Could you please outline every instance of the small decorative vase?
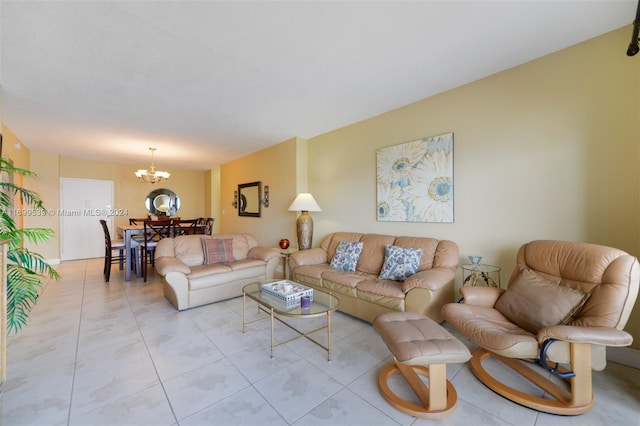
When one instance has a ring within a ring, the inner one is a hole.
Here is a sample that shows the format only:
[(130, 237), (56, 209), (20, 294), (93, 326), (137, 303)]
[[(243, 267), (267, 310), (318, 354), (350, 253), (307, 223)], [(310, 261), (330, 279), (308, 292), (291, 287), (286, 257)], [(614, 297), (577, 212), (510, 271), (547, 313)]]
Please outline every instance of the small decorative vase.
[(287, 249), (289, 247), (290, 243), (288, 239), (282, 239), (279, 241), (279, 245), (281, 249)]
[(480, 261), (482, 260), (482, 256), (478, 256), (470, 255), (468, 258), (471, 264), (474, 269), (478, 269), (479, 267)]

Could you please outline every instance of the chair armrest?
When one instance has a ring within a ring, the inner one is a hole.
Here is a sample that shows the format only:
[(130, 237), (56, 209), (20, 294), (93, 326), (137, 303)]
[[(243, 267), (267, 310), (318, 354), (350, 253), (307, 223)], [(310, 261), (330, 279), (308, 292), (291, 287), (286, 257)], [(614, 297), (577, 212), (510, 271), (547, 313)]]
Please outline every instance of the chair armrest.
[(290, 261), (291, 269), (295, 269), (295, 267), (309, 265), (323, 264), (328, 262), (327, 257), (327, 252), (321, 248), (313, 248), (311, 249), (298, 251), (291, 254), (290, 257)]
[(275, 257), (279, 257), (280, 253), (276, 249), (264, 247), (252, 247), (247, 254), (247, 258), (252, 259), (267, 261)]
[(505, 290), (500, 288), (490, 287), (461, 287), (460, 292), (464, 300), (465, 304), (484, 307), (493, 307)]
[(577, 343), (583, 343), (596, 344), (606, 346), (629, 346), (633, 341), (633, 337), (625, 331), (607, 327), (590, 327), (562, 325), (556, 325), (544, 328), (538, 332), (537, 338), (540, 344), (549, 339), (553, 339)]
[(443, 267), (436, 267), (431, 269), (421, 271), (409, 277), (402, 282), (401, 288), (405, 293), (414, 288), (423, 288), (431, 290), (437, 290), (446, 285), (455, 278), (455, 271), (449, 268)]
[(155, 269), (160, 275), (165, 276), (171, 272), (178, 272), (182, 273), (186, 275), (191, 273), (191, 269), (179, 259), (174, 257), (161, 257), (156, 259), (155, 260)]

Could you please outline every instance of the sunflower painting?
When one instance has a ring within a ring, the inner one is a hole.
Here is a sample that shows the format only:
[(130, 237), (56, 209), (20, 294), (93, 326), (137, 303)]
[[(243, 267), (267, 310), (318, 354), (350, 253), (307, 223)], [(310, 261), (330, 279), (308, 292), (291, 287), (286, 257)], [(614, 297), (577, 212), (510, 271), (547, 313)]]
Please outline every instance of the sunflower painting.
[(377, 221), (430, 222), (453, 223), (453, 133), (448, 133), (377, 150)]

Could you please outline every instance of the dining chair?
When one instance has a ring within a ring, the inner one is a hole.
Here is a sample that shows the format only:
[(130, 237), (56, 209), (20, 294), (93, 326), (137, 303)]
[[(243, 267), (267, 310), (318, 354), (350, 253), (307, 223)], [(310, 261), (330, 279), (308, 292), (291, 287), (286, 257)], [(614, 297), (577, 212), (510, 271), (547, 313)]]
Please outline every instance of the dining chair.
[(143, 218), (129, 218), (129, 225), (136, 225), (141, 224), (146, 220), (150, 220), (152, 216), (148, 215), (147, 217)]
[(155, 267), (155, 262), (154, 258), (156, 245), (159, 240), (165, 238), (170, 238), (172, 235), (172, 220), (143, 220), (144, 232), (144, 236), (142, 248), (141, 263), (143, 271), (144, 281), (147, 282), (148, 263)]
[(172, 219), (173, 231), (173, 236), (187, 235), (191, 235), (199, 233), (198, 219)]
[[(145, 220), (150, 220), (152, 215), (148, 215), (144, 218), (129, 218), (129, 225), (132, 226), (142, 225)], [(138, 234), (134, 234), (131, 238), (132, 242), (134, 241), (138, 243), (138, 247), (142, 245), (144, 241), (144, 235)], [(141, 262), (140, 250), (137, 248), (135, 256), (136, 262)]]
[[(105, 282), (109, 282), (110, 280), (111, 265), (115, 263), (119, 263), (119, 269), (122, 270), (126, 258), (125, 253), (125, 241), (122, 239), (111, 239), (110, 233), (106, 221), (101, 218), (100, 223), (103, 229), (105, 244), (104, 270)], [(137, 251), (137, 243), (132, 240), (132, 251)], [(136, 267), (137, 269), (137, 262), (135, 262)], [(116, 255), (113, 254), (117, 251)]]
[(208, 235), (212, 235), (213, 233), (213, 227), (215, 220), (215, 218), (211, 217), (207, 217), (209, 218), (206, 218), (204, 226), (205, 232)]

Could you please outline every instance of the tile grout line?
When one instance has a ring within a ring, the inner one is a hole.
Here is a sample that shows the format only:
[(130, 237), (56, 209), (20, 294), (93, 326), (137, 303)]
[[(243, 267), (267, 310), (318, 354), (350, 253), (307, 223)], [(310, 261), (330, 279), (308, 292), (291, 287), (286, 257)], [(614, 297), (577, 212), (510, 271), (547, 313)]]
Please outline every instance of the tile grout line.
[(176, 425), (178, 425), (179, 421), (173, 406), (165, 388), (164, 384), (160, 376), (153, 356), (150, 350), (143, 332), (142, 331), (138, 318), (133, 309), (129, 297), (129, 295), (126, 289), (126, 281), (124, 284), (120, 279), (120, 273), (119, 275), (119, 283), (121, 287), (128, 306), (134, 318), (137, 327), (145, 346), (148, 355), (151, 362), (161, 388), (168, 404), (175, 421)]
[[(184, 418), (186, 419), (193, 416), (200, 412), (206, 410), (211, 406), (233, 397), (235, 395), (249, 388), (253, 388), (256, 393), (261, 394), (254, 384), (244, 372), (236, 369), (241, 376), (248, 382), (247, 386), (233, 393), (228, 395), (222, 399), (207, 406), (202, 408), (194, 413), (193, 413)], [(227, 361), (236, 368), (234, 364), (225, 353), (204, 330), (192, 317), (189, 317), (190, 321), (205, 335), (207, 340), (218, 350), (223, 357), (223, 359)], [(286, 424), (290, 425), (278, 410), (265, 398), (265, 403), (271, 407)], [(226, 307), (231, 311), (236, 312), (230, 307)]]
[(84, 270), (82, 282), (82, 297), (81, 297), (79, 314), (77, 331), (75, 352), (74, 356), (73, 373), (71, 382), (71, 386), (67, 419), (67, 425), (69, 425), (71, 421), (72, 408), (73, 398), (75, 387), (75, 382), (79, 347), (80, 335), (82, 324), (82, 317), (84, 310), (84, 306), (86, 290), (86, 286), (88, 269), (88, 261), (84, 259)]

